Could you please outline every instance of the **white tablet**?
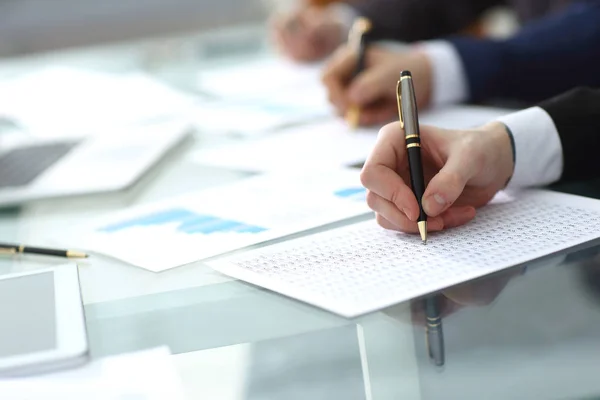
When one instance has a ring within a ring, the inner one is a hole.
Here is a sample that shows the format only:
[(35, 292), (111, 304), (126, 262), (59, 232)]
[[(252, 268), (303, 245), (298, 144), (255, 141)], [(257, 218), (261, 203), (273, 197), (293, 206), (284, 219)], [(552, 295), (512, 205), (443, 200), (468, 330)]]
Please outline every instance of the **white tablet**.
[(69, 264), (53, 268), (18, 274), (0, 275), (0, 376), (12, 376), (39, 373), (74, 366), (85, 361), (88, 355), (88, 347), (77, 265)]

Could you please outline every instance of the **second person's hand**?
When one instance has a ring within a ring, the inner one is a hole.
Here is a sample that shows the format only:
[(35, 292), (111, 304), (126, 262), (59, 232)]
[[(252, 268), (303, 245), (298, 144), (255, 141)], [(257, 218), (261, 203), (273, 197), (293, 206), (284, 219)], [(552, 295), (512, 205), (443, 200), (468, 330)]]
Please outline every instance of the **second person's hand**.
[(354, 49), (348, 46), (342, 46), (336, 52), (326, 66), (323, 73), (322, 80), (328, 92), (329, 100), (341, 115), (345, 115), (350, 106), (358, 106), (361, 110), (359, 124), (364, 125), (371, 125), (385, 123), (397, 117), (396, 90), (396, 83), (401, 70), (410, 70), (414, 78), (418, 107), (428, 106), (431, 94), (432, 78), (431, 66), (427, 55), (418, 50), (404, 51), (397, 51), (372, 46), (366, 51), (365, 70), (353, 79), (352, 78), (357, 61), (357, 55)]
[(343, 23), (336, 15), (334, 11), (326, 7), (308, 6), (285, 14), (278, 14), (272, 17), (271, 21), (272, 35), (277, 46), (285, 55), (296, 61), (309, 62), (321, 59), (331, 54), (346, 39), (347, 31)]
[[(428, 231), (436, 231), (461, 225), (474, 218), (476, 208), (487, 204), (496, 193), (504, 187), (512, 175), (514, 167), (511, 142), (505, 127), (502, 123), (492, 122), (480, 128), (469, 130), (448, 130), (427, 126), (421, 126), (421, 148), (426, 187), (422, 200), (424, 210), (428, 216)], [(417, 232), (417, 220), (419, 213), (418, 203), (409, 185), (409, 174), (404, 135), (399, 123), (392, 123), (381, 129), (376, 145), (366, 162), (361, 173), (361, 182), (368, 189), (367, 203), (376, 213), (378, 222), (383, 228), (413, 233)]]

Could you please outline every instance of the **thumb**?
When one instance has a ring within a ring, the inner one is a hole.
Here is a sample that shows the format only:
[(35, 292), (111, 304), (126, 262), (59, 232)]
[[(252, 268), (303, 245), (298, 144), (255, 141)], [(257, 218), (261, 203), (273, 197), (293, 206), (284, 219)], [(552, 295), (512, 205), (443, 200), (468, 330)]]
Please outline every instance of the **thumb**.
[(349, 97), (351, 102), (359, 106), (364, 106), (375, 102), (383, 98), (393, 85), (386, 79), (385, 72), (382, 68), (375, 67), (368, 68), (358, 75), (352, 82), (349, 89)]
[(432, 178), (427, 187), (423, 196), (423, 209), (427, 215), (433, 217), (437, 216), (446, 210), (459, 198), (472, 175), (474, 175), (467, 157), (462, 157), (458, 154), (450, 157), (442, 169)]

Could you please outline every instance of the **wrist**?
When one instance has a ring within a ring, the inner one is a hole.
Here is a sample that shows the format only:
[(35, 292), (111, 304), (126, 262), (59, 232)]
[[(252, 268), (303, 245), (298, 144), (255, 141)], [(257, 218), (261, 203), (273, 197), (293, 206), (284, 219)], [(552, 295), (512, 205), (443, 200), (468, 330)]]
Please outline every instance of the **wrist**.
[(496, 171), (498, 181), (503, 183), (503, 187), (507, 185), (513, 174), (515, 166), (515, 154), (514, 141), (512, 137), (512, 133), (508, 130), (507, 126), (500, 122), (495, 121), (485, 125), (481, 128), (487, 136), (490, 142), (488, 147), (490, 152), (489, 157), (492, 162), (492, 166)]

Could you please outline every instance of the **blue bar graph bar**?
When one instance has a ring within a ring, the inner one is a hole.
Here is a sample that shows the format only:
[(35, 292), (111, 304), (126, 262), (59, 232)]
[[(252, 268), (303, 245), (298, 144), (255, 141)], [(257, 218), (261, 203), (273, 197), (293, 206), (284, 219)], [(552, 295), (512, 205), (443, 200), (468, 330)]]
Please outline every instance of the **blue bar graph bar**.
[(193, 233), (210, 234), (220, 232), (228, 232), (235, 231), (235, 227), (236, 228), (241, 225), (239, 222), (220, 219), (215, 219), (204, 224), (197, 225), (192, 229), (189, 230), (185, 233), (195, 234)]
[(258, 233), (266, 231), (266, 229), (261, 227), (255, 226), (246, 225), (242, 225), (235, 229), (236, 232), (243, 233)]
[(172, 209), (157, 212), (125, 221), (109, 225), (100, 229), (101, 232), (113, 233), (130, 228), (138, 227), (162, 225), (176, 223), (178, 232), (189, 234), (203, 234), (207, 235), (222, 232), (251, 233), (259, 233), (268, 230), (263, 227), (250, 225), (237, 221), (225, 219), (217, 216), (198, 214), (192, 211), (184, 209)]
[(172, 209), (159, 212), (127, 221), (120, 222), (100, 229), (100, 231), (107, 232), (114, 232), (133, 227), (140, 226), (160, 225), (175, 222), (185, 223), (200, 217), (196, 214), (186, 209)]
[(334, 192), (334, 195), (341, 198), (347, 198), (353, 200), (365, 200), (366, 196), (366, 189), (363, 187), (353, 187), (351, 188), (345, 188)]

